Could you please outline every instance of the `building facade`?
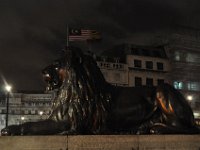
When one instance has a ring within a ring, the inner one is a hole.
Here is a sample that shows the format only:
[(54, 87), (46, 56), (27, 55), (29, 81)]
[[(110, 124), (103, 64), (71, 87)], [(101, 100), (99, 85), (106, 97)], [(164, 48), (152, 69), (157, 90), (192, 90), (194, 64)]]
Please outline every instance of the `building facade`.
[[(168, 74), (170, 70), (170, 64), (164, 49), (164, 47), (145, 47), (137, 46), (129, 44), (125, 44), (118, 46), (111, 50), (113, 52), (111, 53), (103, 52), (103, 56), (97, 59), (97, 63), (103, 74), (107, 82), (117, 86), (125, 86), (129, 87), (142, 86), (142, 85), (147, 86), (155, 86), (165, 82), (170, 82), (168, 78)], [(122, 51), (125, 53), (120, 52), (118, 51)]]
[[(10, 93), (9, 96), (9, 102), (8, 125), (17, 125), (21, 124), (25, 122), (32, 121), (32, 122), (40, 120), (47, 119), (47, 117), (50, 113), (51, 109), (52, 100), (55, 96), (54, 93), (46, 93), (38, 92), (40, 93), (30, 92), (25, 92), (21, 93)], [(5, 93), (1, 93), (0, 96), (0, 130), (5, 127), (6, 123), (6, 115), (7, 111), (6, 102), (8, 97)]]
[(169, 45), (166, 47), (169, 58), (172, 66), (170, 74), (170, 79), (176, 89), (180, 90), (188, 101), (193, 109), (195, 117), (200, 119), (200, 30), (191, 28), (180, 27), (175, 30), (169, 38)]

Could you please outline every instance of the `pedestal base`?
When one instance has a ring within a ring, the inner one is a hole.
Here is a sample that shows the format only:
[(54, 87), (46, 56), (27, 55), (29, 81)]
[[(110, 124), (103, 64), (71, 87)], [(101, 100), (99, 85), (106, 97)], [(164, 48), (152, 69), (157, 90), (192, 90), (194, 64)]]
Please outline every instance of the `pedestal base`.
[(80, 135), (74, 136), (14, 136), (0, 137), (0, 149), (3, 150), (200, 150), (200, 135)]

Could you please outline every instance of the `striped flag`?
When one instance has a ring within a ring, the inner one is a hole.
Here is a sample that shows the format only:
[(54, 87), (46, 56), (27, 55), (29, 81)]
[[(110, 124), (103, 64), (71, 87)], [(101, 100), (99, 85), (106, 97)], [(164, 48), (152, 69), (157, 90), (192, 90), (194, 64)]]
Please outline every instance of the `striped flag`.
[(69, 41), (82, 41), (93, 40), (97, 40), (101, 39), (100, 33), (95, 30), (91, 30), (79, 29), (69, 29)]

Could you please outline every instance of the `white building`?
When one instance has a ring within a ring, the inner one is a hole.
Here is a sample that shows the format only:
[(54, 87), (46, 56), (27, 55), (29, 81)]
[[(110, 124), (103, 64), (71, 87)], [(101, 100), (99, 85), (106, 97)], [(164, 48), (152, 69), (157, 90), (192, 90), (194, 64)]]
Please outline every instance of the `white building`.
[(121, 86), (126, 86), (131, 87), (144, 85), (149, 86), (155, 86), (161, 83), (168, 82), (169, 82), (168, 75), (168, 74), (170, 70), (170, 64), (166, 54), (165, 51), (164, 47), (151, 47), (137, 46), (129, 44), (125, 44), (114, 47), (111, 51), (105, 51), (100, 58), (97, 58), (97, 63), (101, 70), (107, 82), (108, 82), (114, 85)]
[[(50, 113), (52, 100), (54, 97), (54, 93), (30, 92), (22, 92), (18, 93), (11, 93), (9, 96), (9, 110), (8, 121), (8, 125), (16, 124), (20, 124), (29, 121), (37, 121), (43, 119), (47, 119), (47, 117)], [(0, 130), (5, 127), (6, 121), (6, 114), (7, 110), (6, 107), (6, 102), (7, 96), (3, 93), (1, 93), (0, 96)]]

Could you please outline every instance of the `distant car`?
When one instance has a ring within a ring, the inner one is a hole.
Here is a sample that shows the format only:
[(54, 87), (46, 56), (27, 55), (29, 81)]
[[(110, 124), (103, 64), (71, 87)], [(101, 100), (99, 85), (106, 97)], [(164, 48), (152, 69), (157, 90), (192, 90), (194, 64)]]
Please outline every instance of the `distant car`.
[(1, 132), (1, 136), (8, 136), (17, 135), (21, 135), (21, 131), (20, 126), (16, 125), (11, 125), (7, 127), (2, 129)]

